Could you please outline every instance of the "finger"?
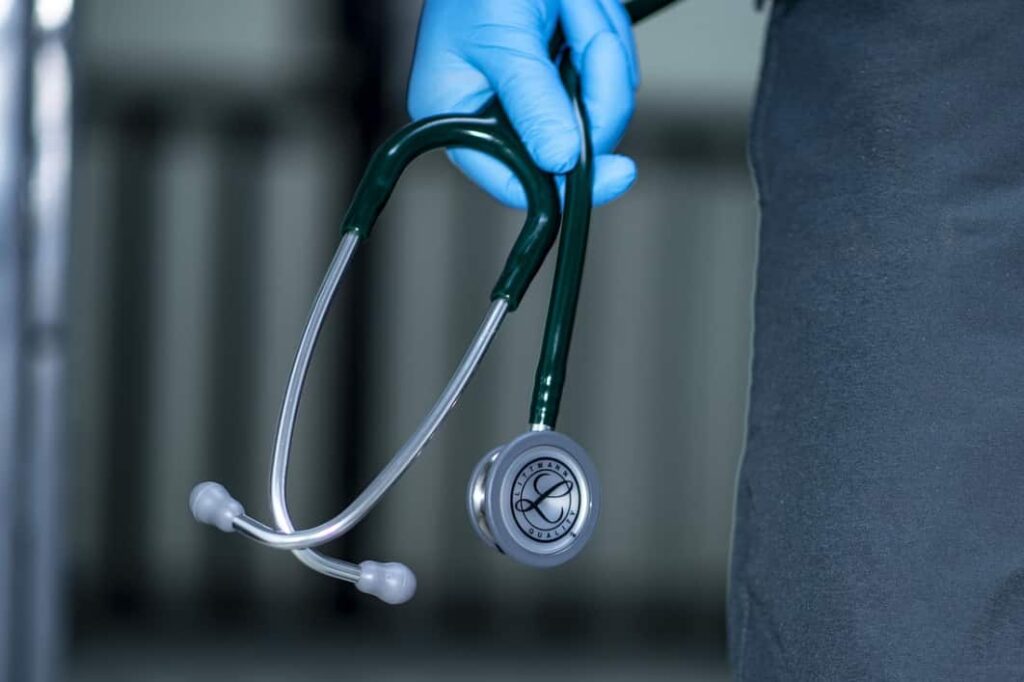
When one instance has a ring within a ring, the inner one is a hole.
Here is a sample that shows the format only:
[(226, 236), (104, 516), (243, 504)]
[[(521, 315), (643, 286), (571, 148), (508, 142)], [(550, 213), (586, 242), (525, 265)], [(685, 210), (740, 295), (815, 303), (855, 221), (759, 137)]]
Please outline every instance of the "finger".
[(633, 113), (635, 94), (631, 84), (628, 61), (622, 43), (613, 32), (603, 32), (595, 36), (589, 43), (583, 56), (581, 73), (583, 101), (590, 125), (592, 144), (596, 154), (602, 154), (611, 151), (619, 141)]
[(572, 51), (574, 62), (578, 69), (582, 67), (582, 57), (591, 41), (599, 34), (608, 31), (614, 32), (622, 43), (629, 69), (631, 87), (636, 88), (639, 84), (639, 68), (631, 22), (626, 11), (618, 0), (562, 0), (562, 21), (567, 41)]
[[(523, 209), (527, 207), (526, 195), (516, 175), (502, 163), (483, 153), (465, 149), (449, 151), (449, 156), (456, 166), (487, 192), (504, 204), (513, 208)], [(606, 204), (616, 199), (628, 190), (636, 180), (636, 165), (632, 159), (621, 155), (601, 155), (594, 160), (593, 202), (595, 206)], [(557, 181), (560, 195), (564, 198), (565, 176), (558, 176)]]
[(631, 187), (636, 178), (636, 166), (632, 159), (621, 155), (602, 155), (595, 158), (594, 175), (593, 202), (595, 206), (605, 204), (619, 197)]
[(634, 89), (640, 86), (640, 76), (639, 61), (632, 23), (628, 13), (620, 0), (599, 0), (602, 8), (617, 36), (625, 48), (630, 67), (631, 82)]
[(458, 113), (469, 113), (479, 110), (493, 95), (489, 82), (485, 76), (472, 66), (457, 58), (452, 57), (449, 64), (440, 69), (418, 58), (414, 62), (407, 93), (407, 109), (411, 118), (415, 120), (439, 114)]
[(547, 55), (544, 37), (537, 30), (515, 29), (508, 26), (482, 26), (474, 36), (473, 46), (467, 50), (467, 59), (485, 75), (498, 95), (510, 121), (539, 167), (550, 173), (563, 173), (572, 168), (578, 158), (580, 139), (570, 102), (553, 63)]

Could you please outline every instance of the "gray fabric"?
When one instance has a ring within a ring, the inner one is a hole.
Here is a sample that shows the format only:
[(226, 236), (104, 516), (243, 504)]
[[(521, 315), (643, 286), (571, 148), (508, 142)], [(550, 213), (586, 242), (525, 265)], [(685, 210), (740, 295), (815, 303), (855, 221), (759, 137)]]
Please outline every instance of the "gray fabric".
[(1020, 0), (791, 0), (774, 6), (750, 148), (763, 206), (748, 447), (739, 480), (729, 603), (731, 657), (738, 680), (1024, 680), (1024, 273), (1024, 2)]

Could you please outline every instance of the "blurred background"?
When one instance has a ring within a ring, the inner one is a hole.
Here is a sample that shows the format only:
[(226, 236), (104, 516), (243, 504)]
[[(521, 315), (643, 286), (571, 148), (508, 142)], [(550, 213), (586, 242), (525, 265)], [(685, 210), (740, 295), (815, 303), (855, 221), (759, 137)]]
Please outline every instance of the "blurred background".
[[(465, 517), (464, 490), (470, 470), (487, 451), (524, 430), (552, 271), (545, 267), (523, 305), (507, 322), (463, 401), (424, 455), (366, 522), (327, 550), (349, 559), (402, 560), (418, 573), (420, 591), (410, 604), (392, 608), (303, 568), (291, 557), (194, 523), (185, 507), (189, 490), (200, 479), (221, 480), (255, 515), (268, 519), (267, 478), (277, 411), (305, 315), (338, 239), (337, 225), (367, 157), (386, 135), (407, 120), (403, 99), (421, 3), (404, 0), (0, 0), (0, 679), (21, 681), (252, 680), (725, 680), (725, 595), (734, 475), (743, 448), (757, 215), (744, 149), (765, 18), (748, 0), (687, 0), (637, 29), (644, 82), (624, 150), (638, 160), (640, 179), (626, 198), (596, 211), (560, 426), (588, 449), (601, 471), (605, 500), (596, 537), (578, 560), (544, 573), (516, 565), (480, 544)], [(312, 524), (334, 514), (385, 464), (441, 390), (487, 306), (489, 290), (523, 218), (473, 187), (438, 154), (411, 167), (339, 295), (313, 366), (295, 448), (290, 487), (297, 524)]]

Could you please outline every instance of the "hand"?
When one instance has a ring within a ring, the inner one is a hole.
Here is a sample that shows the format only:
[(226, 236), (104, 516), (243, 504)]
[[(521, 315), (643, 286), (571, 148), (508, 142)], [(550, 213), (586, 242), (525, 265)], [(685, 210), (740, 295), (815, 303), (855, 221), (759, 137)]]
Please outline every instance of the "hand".
[[(606, 203), (624, 193), (635, 179), (636, 167), (630, 158), (610, 153), (620, 139), (632, 113), (639, 74), (630, 18), (618, 0), (426, 0), (421, 17), (416, 51), (408, 92), (408, 111), (414, 119), (445, 113), (473, 113), (497, 94), (511, 122), (540, 169), (561, 175), (574, 168), (582, 141), (569, 99), (548, 53), (548, 42), (560, 21), (575, 65), (581, 76), (583, 99), (590, 123), (595, 159), (594, 204)], [(469, 150), (454, 150), (448, 153), (453, 162), (478, 184), (508, 206), (525, 208), (525, 195), (516, 176), (501, 163), (484, 154)]]

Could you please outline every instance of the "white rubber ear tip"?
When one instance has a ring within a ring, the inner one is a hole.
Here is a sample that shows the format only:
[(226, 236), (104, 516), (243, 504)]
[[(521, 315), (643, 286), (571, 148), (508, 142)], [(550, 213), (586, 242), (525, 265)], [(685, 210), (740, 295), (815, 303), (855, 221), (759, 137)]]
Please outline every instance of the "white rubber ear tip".
[(373, 561), (364, 561), (359, 564), (361, 574), (359, 580), (355, 584), (356, 588), (365, 593), (375, 596), (386, 603), (394, 605), (406, 602), (414, 596), (417, 585), (416, 577), (412, 571), (403, 564), (395, 562), (381, 563)]
[(244, 509), (240, 503), (232, 497), (222, 485), (211, 481), (207, 481), (196, 485), (190, 494), (189, 505), (192, 514), (197, 521), (214, 526), (225, 532), (233, 532), (233, 519), (244, 514)]

